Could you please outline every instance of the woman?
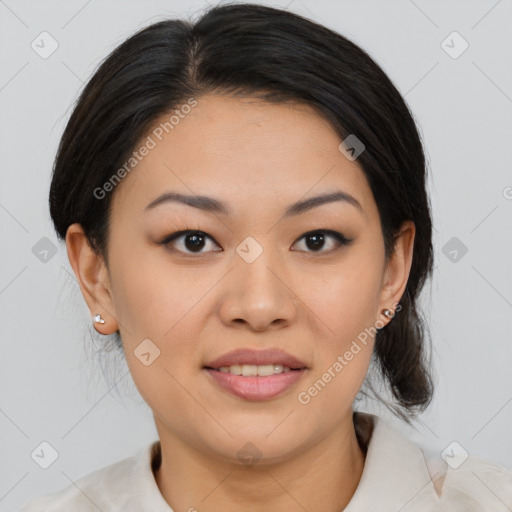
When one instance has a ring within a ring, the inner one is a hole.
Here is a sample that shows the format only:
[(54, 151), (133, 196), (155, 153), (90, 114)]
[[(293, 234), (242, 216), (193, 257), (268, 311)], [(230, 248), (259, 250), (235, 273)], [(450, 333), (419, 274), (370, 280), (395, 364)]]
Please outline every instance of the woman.
[(434, 388), (426, 359), (427, 331), (416, 301), (433, 265), (430, 206), (426, 190), (426, 166), (422, 145), (411, 113), (388, 77), (364, 51), (337, 33), (290, 12), (252, 4), (214, 6), (194, 24), (174, 19), (153, 24), (129, 38), (104, 61), (83, 91), (63, 135), (57, 156), (50, 193), (50, 210), (57, 233), (66, 243), (68, 256), (99, 334), (115, 335), (139, 392), (153, 411), (159, 438), (136, 455), (89, 474), (60, 492), (31, 501), (22, 511), (104, 510), (199, 511), (272, 510), (333, 512), (439, 510), (509, 510), (512, 505), (512, 472), (497, 464), (472, 457), (436, 468), (418, 447), (377, 416), (353, 409), (361, 395), (378, 395), (370, 379), (379, 371), (394, 400), (386, 406), (408, 423), (429, 405)]

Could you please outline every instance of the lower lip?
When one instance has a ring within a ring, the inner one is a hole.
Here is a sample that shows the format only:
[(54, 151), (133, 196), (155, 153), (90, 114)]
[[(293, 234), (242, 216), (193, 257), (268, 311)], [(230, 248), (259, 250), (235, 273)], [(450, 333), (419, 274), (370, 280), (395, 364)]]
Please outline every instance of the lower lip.
[(223, 372), (216, 370), (205, 368), (206, 371), (220, 387), (234, 395), (244, 399), (253, 401), (270, 399), (279, 395), (287, 390), (295, 384), (302, 376), (307, 369), (293, 370), (269, 376), (254, 376), (248, 377), (235, 375), (228, 372)]

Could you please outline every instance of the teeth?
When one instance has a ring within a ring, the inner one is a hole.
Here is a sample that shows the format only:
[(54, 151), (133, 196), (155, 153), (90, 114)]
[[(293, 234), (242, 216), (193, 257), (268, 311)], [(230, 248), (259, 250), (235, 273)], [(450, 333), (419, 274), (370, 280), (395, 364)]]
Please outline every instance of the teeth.
[(235, 375), (252, 376), (268, 376), (282, 373), (292, 371), (289, 367), (278, 364), (272, 364), (268, 365), (236, 365), (226, 366), (218, 368), (219, 371), (226, 373), (230, 373)]

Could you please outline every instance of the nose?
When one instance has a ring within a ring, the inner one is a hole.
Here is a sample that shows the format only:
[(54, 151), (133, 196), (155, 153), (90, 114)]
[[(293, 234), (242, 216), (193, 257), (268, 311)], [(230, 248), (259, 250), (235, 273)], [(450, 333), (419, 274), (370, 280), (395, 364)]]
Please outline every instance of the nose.
[(254, 331), (260, 331), (282, 328), (292, 323), (297, 314), (298, 297), (293, 289), (293, 280), (278, 261), (267, 256), (270, 252), (266, 250), (254, 261), (249, 263), (236, 254), (234, 258), (234, 266), (223, 281), (223, 293), (219, 310), (219, 314), (223, 323), (232, 327), (237, 326), (249, 328)]

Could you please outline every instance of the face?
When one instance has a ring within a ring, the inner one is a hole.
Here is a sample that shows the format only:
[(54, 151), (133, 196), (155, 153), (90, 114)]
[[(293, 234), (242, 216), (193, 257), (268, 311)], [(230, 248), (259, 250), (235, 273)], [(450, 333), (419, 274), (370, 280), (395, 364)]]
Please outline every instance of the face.
[[(99, 329), (120, 330), (127, 361), (137, 388), (154, 413), (160, 437), (176, 438), (211, 456), (237, 461), (241, 449), (248, 441), (257, 447), (259, 456), (269, 460), (282, 460), (314, 445), (351, 419), (352, 403), (366, 375), (373, 348), (375, 329), (389, 322), (380, 310), (395, 307), (404, 291), (410, 266), (413, 226), (399, 238), (397, 256), (386, 263), (378, 210), (369, 186), (357, 160), (349, 161), (338, 149), (341, 139), (327, 122), (308, 106), (272, 105), (257, 100), (207, 95), (159, 139), (153, 130), (170, 118), (166, 114), (148, 134), (155, 144), (114, 190), (108, 249), (109, 270), (102, 266), (98, 283), (88, 299), (92, 314), (99, 309), (108, 320)], [(275, 383), (257, 386), (254, 380), (268, 377), (236, 377), (206, 369), (210, 362), (235, 349), (280, 349), (302, 362), (302, 368), (271, 377)], [(224, 208), (202, 208), (174, 200), (154, 200), (170, 192), (215, 198)], [(291, 205), (321, 195), (341, 192), (353, 200), (337, 200), (286, 213)], [(225, 388), (232, 381), (235, 391)]]

